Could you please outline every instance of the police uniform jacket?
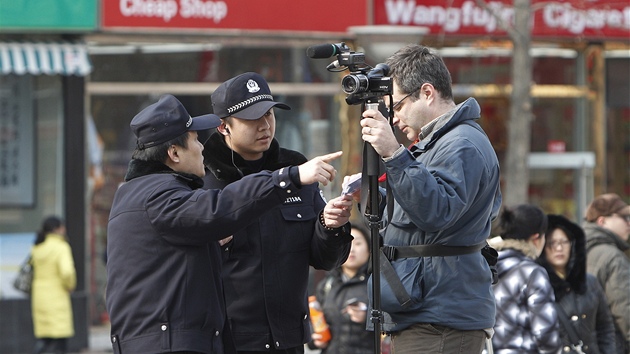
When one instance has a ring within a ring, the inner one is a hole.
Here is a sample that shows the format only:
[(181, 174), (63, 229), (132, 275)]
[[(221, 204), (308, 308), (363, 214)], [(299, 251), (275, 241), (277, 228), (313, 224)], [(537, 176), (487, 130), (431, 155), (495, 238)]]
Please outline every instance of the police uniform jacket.
[[(243, 221), (241, 230), (235, 232), (232, 242), (225, 247), (223, 272), (228, 318), (237, 348), (241, 351), (264, 351), (270, 348), (284, 349), (301, 346), (310, 340), (310, 321), (308, 316), (307, 289), (309, 274), (309, 265), (317, 269), (331, 270), (345, 262), (349, 253), (352, 238), (349, 232), (350, 224), (338, 229), (326, 230), (318, 219), (325, 205), (325, 201), (316, 183), (288, 192), (282, 203)], [(252, 162), (246, 161), (226, 146), (222, 136), (216, 132), (210, 138), (204, 150), (206, 166), (211, 170), (206, 175), (204, 188), (230, 188), (235, 182), (261, 170), (272, 170), (291, 165), (296, 166), (307, 161), (303, 155), (297, 152), (281, 148), (275, 139), (260, 161)]]
[(107, 307), (111, 322), (111, 338), (115, 353), (158, 353), (188, 351), (203, 353), (225, 353), (233, 349), (232, 341), (226, 333), (223, 291), (220, 279), (221, 255), (218, 240), (232, 234), (242, 226), (244, 220), (252, 219), (261, 212), (282, 203), (288, 190), (300, 189), (292, 182), (287, 169), (253, 175), (220, 191), (200, 189), (204, 182), (197, 176), (175, 172), (161, 163), (131, 160), (125, 181), (115, 193), (108, 224), (107, 261)]

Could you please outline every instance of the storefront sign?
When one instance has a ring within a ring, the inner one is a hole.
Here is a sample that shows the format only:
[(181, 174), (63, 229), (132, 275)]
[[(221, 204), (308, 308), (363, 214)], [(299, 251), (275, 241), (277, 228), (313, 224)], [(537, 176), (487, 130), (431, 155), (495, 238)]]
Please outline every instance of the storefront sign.
[(321, 0), (312, 2), (277, 0), (258, 1), (254, 0), (112, 0), (102, 2), (102, 27), (106, 29), (123, 28), (222, 29), (270, 30), (279, 31), (310, 31), (345, 32), (348, 26), (365, 24), (366, 0)]
[[(534, 13), (532, 17), (532, 36), (542, 38), (565, 37), (598, 38), (618, 38), (630, 41), (630, 3), (626, 0), (577, 0), (563, 1), (531, 0), (531, 8)], [(506, 32), (499, 26), (499, 21), (474, 0), (455, 0), (447, 2), (440, 0), (375, 0), (375, 25), (413, 25), (429, 27), (431, 35), (441, 34), (450, 35), (480, 35), (505, 36)], [(484, 1), (505, 23), (512, 23), (514, 17), (513, 0)]]

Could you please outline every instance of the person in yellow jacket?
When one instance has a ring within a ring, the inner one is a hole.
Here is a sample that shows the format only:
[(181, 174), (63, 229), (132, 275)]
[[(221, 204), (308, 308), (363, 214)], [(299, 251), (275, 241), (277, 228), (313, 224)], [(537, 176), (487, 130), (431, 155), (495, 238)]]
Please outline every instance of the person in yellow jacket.
[(57, 353), (67, 353), (67, 339), (74, 336), (73, 317), (70, 296), (76, 285), (76, 273), (70, 246), (67, 241), (65, 225), (61, 219), (52, 215), (45, 219), (38, 234), (31, 252), (34, 271), (32, 291), (32, 312), (34, 328), (34, 334), (37, 339), (34, 350), (35, 354), (43, 353), (46, 349)]

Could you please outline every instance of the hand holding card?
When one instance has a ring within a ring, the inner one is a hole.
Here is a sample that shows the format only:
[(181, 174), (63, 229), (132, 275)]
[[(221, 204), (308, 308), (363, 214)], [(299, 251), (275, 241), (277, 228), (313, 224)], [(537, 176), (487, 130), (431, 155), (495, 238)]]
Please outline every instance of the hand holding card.
[(357, 173), (357, 174), (352, 175), (344, 179), (344, 181), (342, 185), (342, 193), (340, 194), (344, 195), (353, 194), (360, 189), (361, 185), (361, 178), (362, 174), (361, 173)]

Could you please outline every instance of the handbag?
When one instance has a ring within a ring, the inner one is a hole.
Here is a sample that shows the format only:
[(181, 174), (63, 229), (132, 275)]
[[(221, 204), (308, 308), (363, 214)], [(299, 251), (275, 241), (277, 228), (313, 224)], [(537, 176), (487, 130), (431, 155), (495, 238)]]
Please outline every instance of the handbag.
[(30, 254), (22, 264), (18, 273), (18, 274), (13, 283), (14, 288), (26, 294), (30, 295), (32, 286), (33, 276), (33, 268), (32, 263), (31, 256)]

